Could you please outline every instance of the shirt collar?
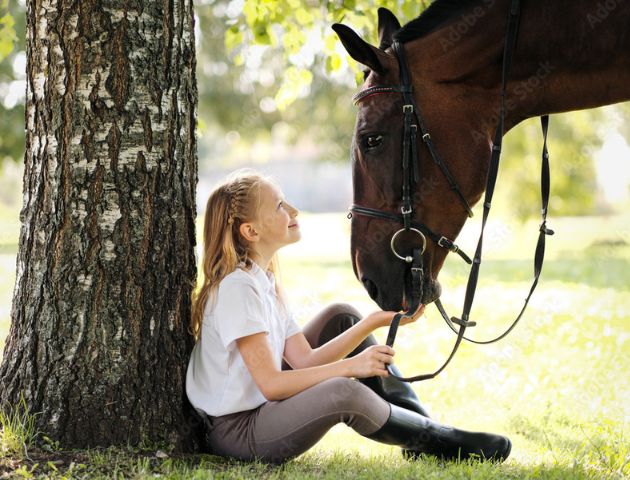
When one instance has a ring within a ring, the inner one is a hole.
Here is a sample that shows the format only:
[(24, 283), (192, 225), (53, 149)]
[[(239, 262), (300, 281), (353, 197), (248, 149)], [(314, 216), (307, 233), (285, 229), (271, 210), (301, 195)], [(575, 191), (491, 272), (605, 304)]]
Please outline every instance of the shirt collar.
[[(250, 271), (255, 277), (258, 281), (265, 292), (275, 295), (275, 277), (273, 273), (269, 271), (265, 272), (256, 262), (252, 261), (251, 262), (252, 267)], [(246, 266), (242, 261), (238, 266)]]

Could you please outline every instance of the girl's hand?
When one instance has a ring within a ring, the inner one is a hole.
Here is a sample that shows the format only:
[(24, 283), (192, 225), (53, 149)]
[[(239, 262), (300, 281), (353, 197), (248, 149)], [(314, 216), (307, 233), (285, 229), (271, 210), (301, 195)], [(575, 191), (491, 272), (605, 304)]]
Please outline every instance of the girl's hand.
[[(376, 327), (373, 328), (384, 327), (389, 327), (395, 315), (401, 312), (387, 311), (377, 311), (368, 315), (365, 319), (366, 320), (371, 323)], [(422, 303), (418, 308), (411, 317), (403, 317), (401, 320), (399, 325), (403, 325), (414, 322), (421, 316), (424, 314), (425, 307)]]
[(345, 359), (349, 368), (350, 376), (358, 378), (365, 378), (375, 376), (379, 376), (388, 377), (389, 373), (386, 368), (387, 365), (393, 363), (394, 350), (390, 347), (386, 345), (374, 345), (367, 348), (360, 353), (352, 357)]
[(425, 309), (425, 305), (424, 304), (420, 304), (418, 308), (413, 314), (411, 317), (402, 317), (399, 325), (403, 325), (414, 322), (420, 317), (424, 314)]

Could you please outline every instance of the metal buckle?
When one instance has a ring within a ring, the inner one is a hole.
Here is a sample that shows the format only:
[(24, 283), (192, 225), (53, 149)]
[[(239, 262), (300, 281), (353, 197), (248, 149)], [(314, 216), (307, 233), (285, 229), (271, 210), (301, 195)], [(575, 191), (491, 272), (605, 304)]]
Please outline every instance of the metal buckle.
[(413, 113), (413, 105), (411, 104), (406, 104), (408, 105), (403, 105), (403, 113)]
[(441, 238), (437, 241), (437, 245), (443, 248), (445, 248), (452, 252), (456, 252), (460, 249), (459, 248), (456, 244), (446, 237), (445, 236), (441, 236)]
[(401, 212), (403, 215), (407, 215), (411, 213), (412, 213), (413, 209), (410, 205), (407, 210), (404, 205), (401, 208)]
[(423, 134), (422, 139), (425, 143), (426, 142), (431, 139), (431, 137), (429, 133), (428, 132), (424, 134)]

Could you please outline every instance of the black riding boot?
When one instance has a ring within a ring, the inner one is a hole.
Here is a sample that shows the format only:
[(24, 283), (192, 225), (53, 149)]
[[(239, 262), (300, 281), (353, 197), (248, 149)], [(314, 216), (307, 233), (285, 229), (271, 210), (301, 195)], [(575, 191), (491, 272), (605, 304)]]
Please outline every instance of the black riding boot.
[[(367, 386), (388, 402), (404, 408), (418, 413), (426, 417), (430, 416), (426, 409), (423, 407), (414, 391), (409, 383), (401, 381), (393, 377), (384, 377), (376, 376), (374, 377), (363, 378), (357, 379), (362, 383)], [(395, 365), (390, 365), (390, 371), (399, 376), (403, 375)]]
[(387, 421), (378, 431), (364, 436), (383, 443), (401, 446), (407, 457), (415, 458), (422, 453), (436, 456), (448, 460), (465, 459), (477, 454), (482, 459), (491, 459), (502, 461), (508, 457), (511, 449), (511, 443), (508, 438), (495, 434), (476, 432), (469, 432), (441, 424), (417, 413), (392, 404), (390, 416)]
[[(382, 377), (377, 376), (372, 377), (357, 379), (362, 383), (370, 388), (382, 398), (388, 402), (416, 412), (429, 418), (429, 412), (423, 407), (414, 391), (409, 383), (401, 381), (393, 377)], [(349, 314), (345, 314), (341, 320), (337, 323), (338, 331), (331, 324), (331, 328), (324, 329), (320, 336), (320, 345), (328, 341), (340, 333), (348, 329), (360, 320), (356, 316)], [(370, 346), (378, 344), (373, 335), (369, 335), (359, 346), (347, 356), (351, 357), (361, 352)], [(395, 365), (391, 365), (392, 372), (399, 376), (403, 376)]]

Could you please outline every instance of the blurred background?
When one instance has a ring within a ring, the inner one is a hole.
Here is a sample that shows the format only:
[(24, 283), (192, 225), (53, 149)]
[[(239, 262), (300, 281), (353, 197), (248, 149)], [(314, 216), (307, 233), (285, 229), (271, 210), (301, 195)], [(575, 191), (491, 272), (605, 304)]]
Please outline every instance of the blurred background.
[[(613, 471), (628, 455), (614, 446), (621, 443), (630, 418), (628, 369), (630, 254), (630, 105), (626, 103), (597, 109), (552, 116), (549, 138), (552, 174), (552, 193), (549, 224), (557, 233), (548, 240), (548, 256), (540, 285), (522, 325), (500, 345), (484, 347), (464, 346), (448, 370), (437, 379), (416, 387), (439, 417), (473, 428), (491, 427), (520, 436), (521, 446), (513, 455), (525, 463), (553, 457), (554, 447)], [(376, 6), (386, 5), (398, 14), (402, 24), (418, 15), (427, 2), (393, 1), (367, 2), (258, 2), (197, 0), (196, 5), (197, 76), (199, 91), (198, 133), (199, 147), (198, 226), (202, 222), (205, 202), (214, 185), (234, 169), (247, 166), (275, 176), (289, 201), (301, 210), (302, 241), (281, 251), (284, 283), (301, 324), (329, 302), (350, 301), (365, 313), (377, 308), (354, 278), (349, 257), (349, 220), (344, 216), (352, 195), (349, 153), (356, 112), (350, 98), (358, 87), (359, 67), (346, 55), (329, 26), (334, 21), (344, 21), (375, 44)], [(498, 333), (519, 310), (531, 280), (533, 250), (538, 231), (541, 134), (537, 119), (525, 122), (508, 134), (484, 249), (486, 260), (473, 316), (480, 324), (476, 337), (487, 338)], [(24, 145), (25, 54), (24, 49), (24, 1), (3, 2), (0, 19), (0, 353), (8, 332), (20, 225)], [(447, 353), (453, 339), (434, 311), (429, 311), (423, 321), (402, 329), (397, 341), (397, 361), (408, 375), (435, 368)], [(449, 259), (441, 275), (445, 307), (457, 313), (463, 299), (467, 270), (457, 260)], [(323, 442), (321, 448), (338, 448), (340, 441), (348, 448), (381, 448), (338, 427), (336, 441)], [(467, 253), (475, 250), (480, 214), (466, 224), (458, 243)], [(463, 395), (476, 406), (473, 415), (458, 406)], [(599, 441), (613, 449), (603, 452), (589, 447)], [(547, 424), (556, 427), (549, 435), (539, 432)]]
[[(242, 166), (253, 166), (276, 176), (293, 202), (307, 212), (344, 211), (351, 199), (349, 149), (355, 113), (351, 98), (358, 85), (356, 63), (347, 56), (330, 28), (332, 20), (342, 20), (374, 42), (375, 5), (365, 1), (365, 8), (346, 3), (337, 10), (303, 9), (303, 28), (294, 18), (300, 18), (299, 9), (284, 13), (278, 6), (273, 20), (261, 25), (262, 33), (254, 28), (263, 12), (249, 13), (244, 1), (196, 1), (197, 23), (196, 27), (199, 97), (199, 163), (200, 177), (198, 193), (200, 213), (212, 185), (232, 170)], [(626, 141), (630, 138), (629, 104), (622, 104), (603, 108), (554, 116), (551, 123), (550, 140), (553, 185), (551, 215), (609, 215), (624, 211), (630, 200), (630, 150)], [(10, 13), (9, 20), (0, 19), (0, 160), (1, 173), (0, 198), (3, 208), (20, 208), (24, 135), (25, 57), (24, 44), (24, 0), (11, 0), (0, 14)], [(511, 186), (499, 190), (494, 205), (504, 213), (522, 220), (537, 214), (536, 201), (538, 194), (540, 135), (537, 120), (530, 120), (509, 133), (501, 170), (501, 185)], [(421, 10), (423, 2), (391, 2), (402, 23), (415, 17)]]

